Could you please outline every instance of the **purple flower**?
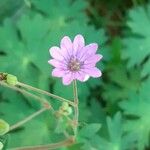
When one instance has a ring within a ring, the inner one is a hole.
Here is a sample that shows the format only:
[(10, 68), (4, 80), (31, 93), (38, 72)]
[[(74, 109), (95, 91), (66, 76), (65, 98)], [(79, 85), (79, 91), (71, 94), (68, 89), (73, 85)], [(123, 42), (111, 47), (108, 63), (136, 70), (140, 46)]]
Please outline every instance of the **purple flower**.
[(101, 71), (97, 68), (96, 67), (96, 63), (101, 60), (102, 56), (103, 55), (97, 54), (96, 53), (98, 47), (97, 43), (92, 43), (88, 45), (85, 46), (85, 42), (83, 36), (81, 35), (76, 35), (73, 42), (72, 42), (68, 36), (63, 37), (60, 44), (60, 48), (55, 46), (49, 49), (50, 53), (53, 58), (47, 62), (50, 62), (48, 63), (55, 67), (52, 72), (52, 76), (58, 77), (62, 77), (63, 83), (65, 85), (69, 85), (72, 81), (77, 79), (78, 80), (82, 82), (87, 81), (90, 76), (96, 78), (101, 76), (102, 75)]

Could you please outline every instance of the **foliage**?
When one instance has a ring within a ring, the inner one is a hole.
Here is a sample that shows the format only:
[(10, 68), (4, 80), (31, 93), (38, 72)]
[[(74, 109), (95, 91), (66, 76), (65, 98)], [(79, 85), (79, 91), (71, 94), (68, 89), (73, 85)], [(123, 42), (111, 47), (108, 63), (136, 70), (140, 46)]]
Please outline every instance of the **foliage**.
[[(128, 59), (128, 66), (131, 67), (135, 65), (142, 65), (142, 71), (141, 73), (142, 77), (150, 74), (150, 68), (148, 67), (150, 63), (149, 54), (150, 56), (150, 44), (149, 46), (150, 38), (149, 39), (150, 32), (149, 28), (150, 22), (150, 17), (149, 19), (150, 11), (150, 5), (148, 5), (145, 9), (141, 7), (138, 7), (134, 9), (129, 12), (129, 19), (127, 22), (128, 27), (130, 28), (132, 32), (131, 35), (125, 38), (124, 41), (125, 48), (122, 54), (122, 58), (124, 59)], [(144, 28), (141, 28), (142, 27)]]
[(132, 146), (132, 142), (134, 142), (134, 138), (133, 135), (128, 134), (124, 135), (123, 124), (122, 118), (120, 112), (118, 112), (114, 117), (114, 118), (107, 117), (107, 123), (109, 136), (109, 140), (108, 141), (103, 138), (100, 139), (100, 142), (99, 149), (106, 150), (118, 150), (122, 149), (120, 150), (132, 149), (133, 145)]
[[(77, 143), (67, 148), (59, 148), (63, 150), (132, 150), (143, 150), (150, 147), (150, 141), (149, 137), (150, 133), (150, 92), (150, 37), (150, 4), (134, 1), (134, 7), (131, 3), (129, 9), (127, 4), (123, 7), (122, 1), (113, 2), (115, 1), (106, 2), (102, 0), (98, 1), (90, 0), (86, 1), (82, 0), (32, 0), (16, 1), (10, 0), (0, 2), (0, 8), (4, 6), (4, 10), (0, 9), (0, 72), (7, 72), (16, 76), (20, 81), (51, 92), (68, 99), (73, 99), (72, 86), (63, 86), (59, 79), (51, 77), (51, 67), (47, 62), (50, 56), (48, 50), (52, 45), (59, 45), (59, 41), (65, 34), (72, 38), (79, 33), (83, 34), (87, 43), (96, 42), (101, 46), (97, 53), (103, 54), (103, 62), (97, 66), (102, 70), (103, 74), (102, 78), (98, 79), (90, 79), (85, 83), (78, 83), (79, 105), (80, 114), (79, 119), (79, 132), (77, 138)], [(14, 131), (0, 137), (0, 148), (4, 145), (4, 149), (28, 145), (37, 145), (57, 142), (64, 137), (63, 132), (68, 126), (66, 119), (56, 119), (51, 112), (44, 112), (30, 122), (24, 125), (20, 128)], [(38, 110), (41, 105), (29, 97), (0, 86), (0, 118), (12, 125)], [(110, 25), (112, 18), (107, 16), (113, 16), (117, 13), (123, 16), (123, 20), (121, 23), (122, 27), (118, 28), (118, 20), (114, 20), (113, 29)], [(55, 109), (59, 109), (61, 107), (59, 103), (52, 99), (48, 100), (53, 104)], [(97, 6), (108, 6), (112, 11), (106, 11), (108, 9)], [(117, 36), (113, 31), (116, 26)], [(97, 13), (102, 12), (102, 16)], [(10, 3), (14, 4), (11, 7)]]
[(126, 122), (125, 127), (124, 127), (126, 131), (129, 131), (134, 133), (137, 139), (138, 146), (137, 144), (137, 146), (139, 150), (142, 149), (144, 149), (145, 145), (147, 148), (149, 144), (149, 140), (150, 126), (149, 128), (150, 122), (150, 117), (149, 119), (150, 111), (149, 112), (150, 104), (150, 98), (149, 100), (150, 95), (147, 89), (150, 89), (150, 79), (147, 79), (147, 80), (143, 82), (139, 91), (139, 93), (130, 93), (129, 99), (120, 103), (121, 108), (123, 109), (125, 114), (129, 116), (129, 115), (135, 117), (135, 119), (127, 119)]

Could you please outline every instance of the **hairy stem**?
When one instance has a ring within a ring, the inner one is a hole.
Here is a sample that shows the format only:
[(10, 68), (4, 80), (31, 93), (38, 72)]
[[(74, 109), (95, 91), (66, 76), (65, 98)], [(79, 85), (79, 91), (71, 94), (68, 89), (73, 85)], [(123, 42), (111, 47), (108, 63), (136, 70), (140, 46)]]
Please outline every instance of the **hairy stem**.
[(66, 102), (73, 106), (74, 106), (74, 103), (69, 100), (66, 99), (56, 95), (43, 90), (36, 88), (26, 84), (19, 82), (18, 81), (17, 85), (28, 89), (39, 93), (45, 95), (49, 96), (58, 100), (62, 102)]
[(71, 136), (67, 139), (63, 140), (63, 141), (51, 144), (44, 145), (34, 146), (30, 146), (24, 147), (12, 148), (8, 150), (47, 150), (56, 149), (61, 147), (68, 146), (73, 144), (75, 140), (73, 136)]
[(37, 116), (46, 110), (51, 109), (53, 110), (52, 106), (50, 104), (47, 99), (43, 98), (40, 97), (34, 94), (27, 91), (26, 90), (26, 89), (29, 90), (36, 92), (40, 94), (46, 95), (56, 99), (62, 102), (66, 102), (72, 106), (74, 107), (74, 112), (75, 112), (73, 125), (74, 129), (74, 134), (75, 136), (69, 136), (68, 134), (64, 133), (67, 137), (68, 138), (64, 140), (59, 142), (45, 145), (33, 146), (21, 147), (9, 149), (12, 150), (46, 150), (59, 148), (64, 146), (68, 146), (74, 143), (76, 135), (77, 135), (78, 119), (79, 112), (78, 107), (78, 97), (76, 81), (73, 82), (74, 100), (74, 102), (72, 102), (66, 99), (48, 92), (31, 86), (20, 82), (17, 83), (17, 86), (13, 86), (6, 83), (4, 82), (6, 81), (0, 81), (0, 85), (4, 86), (19, 92), (23, 94), (31, 97), (37, 100), (43, 104), (44, 108), (41, 109), (34, 113), (22, 120), (11, 126), (10, 127), (9, 131), (11, 131), (23, 125), (31, 120), (35, 117)]
[(19, 92), (23, 94), (24, 95), (26, 95), (35, 99), (42, 103), (47, 103), (47, 100), (43, 98), (41, 98), (38, 96), (29, 92), (14, 86), (8, 85), (7, 83), (3, 82), (0, 81), (0, 83), (1, 85), (11, 89)]
[(78, 118), (79, 114), (78, 101), (78, 97), (77, 84), (75, 79), (73, 82), (73, 86), (74, 100), (74, 106), (75, 104), (74, 109), (74, 114), (75, 112), (74, 117), (74, 131), (75, 137), (77, 135), (78, 125)]
[(43, 108), (34, 113), (30, 115), (24, 119), (11, 126), (10, 127), (9, 131), (11, 131), (23, 125), (31, 120), (35, 117), (47, 110), (46, 108)]
[(3, 86), (11, 89), (19, 92), (22, 93), (22, 94), (30, 97), (33, 98), (38, 101), (43, 105), (45, 105), (43, 106), (47, 108), (51, 107), (52, 111), (54, 111), (53, 107), (51, 105), (47, 99), (43, 98), (42, 98), (38, 96), (23, 89), (17, 88), (19, 87), (9, 85), (6, 83), (2, 81), (0, 81), (0, 85), (2, 85)]

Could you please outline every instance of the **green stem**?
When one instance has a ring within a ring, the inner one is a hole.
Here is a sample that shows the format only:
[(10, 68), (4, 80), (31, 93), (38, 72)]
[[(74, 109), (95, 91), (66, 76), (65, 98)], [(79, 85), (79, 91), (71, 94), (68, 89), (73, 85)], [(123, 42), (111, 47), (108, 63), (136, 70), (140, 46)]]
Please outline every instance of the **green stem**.
[(61, 147), (68, 146), (73, 144), (75, 140), (73, 136), (71, 136), (67, 139), (63, 140), (63, 141), (51, 144), (44, 145), (34, 146), (28, 146), (24, 147), (12, 148), (8, 150), (48, 150), (57, 149)]
[(35, 117), (47, 110), (46, 108), (43, 108), (34, 113), (30, 115), (24, 119), (11, 126), (10, 127), (9, 131), (11, 131), (23, 125), (31, 120)]
[(77, 135), (78, 125), (79, 109), (78, 106), (78, 97), (77, 84), (75, 79), (73, 82), (73, 86), (74, 100), (74, 106), (75, 104), (74, 109), (74, 114), (75, 112), (74, 117), (74, 129), (75, 137)]
[(39, 93), (45, 95), (49, 96), (58, 100), (62, 102), (66, 102), (73, 106), (74, 106), (74, 103), (69, 100), (66, 99), (56, 95), (43, 90), (36, 88), (26, 84), (19, 82), (18, 81), (17, 85), (28, 89)]

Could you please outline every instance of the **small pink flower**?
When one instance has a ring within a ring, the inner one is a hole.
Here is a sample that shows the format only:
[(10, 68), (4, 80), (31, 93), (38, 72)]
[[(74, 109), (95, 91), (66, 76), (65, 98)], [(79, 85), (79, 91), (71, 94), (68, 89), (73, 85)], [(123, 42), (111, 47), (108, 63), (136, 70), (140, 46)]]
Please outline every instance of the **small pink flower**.
[(72, 81), (77, 79), (78, 80), (82, 82), (87, 81), (90, 76), (96, 78), (101, 76), (102, 75), (101, 71), (97, 68), (96, 67), (96, 63), (101, 60), (102, 56), (103, 55), (97, 54), (96, 53), (98, 47), (97, 43), (92, 43), (88, 45), (85, 46), (85, 42), (83, 36), (81, 35), (76, 35), (73, 42), (72, 42), (68, 36), (63, 37), (60, 44), (60, 48), (55, 46), (49, 49), (50, 53), (53, 58), (47, 62), (50, 62), (48, 63), (55, 67), (52, 72), (52, 76), (58, 77), (62, 77), (64, 86), (65, 85), (69, 85)]

